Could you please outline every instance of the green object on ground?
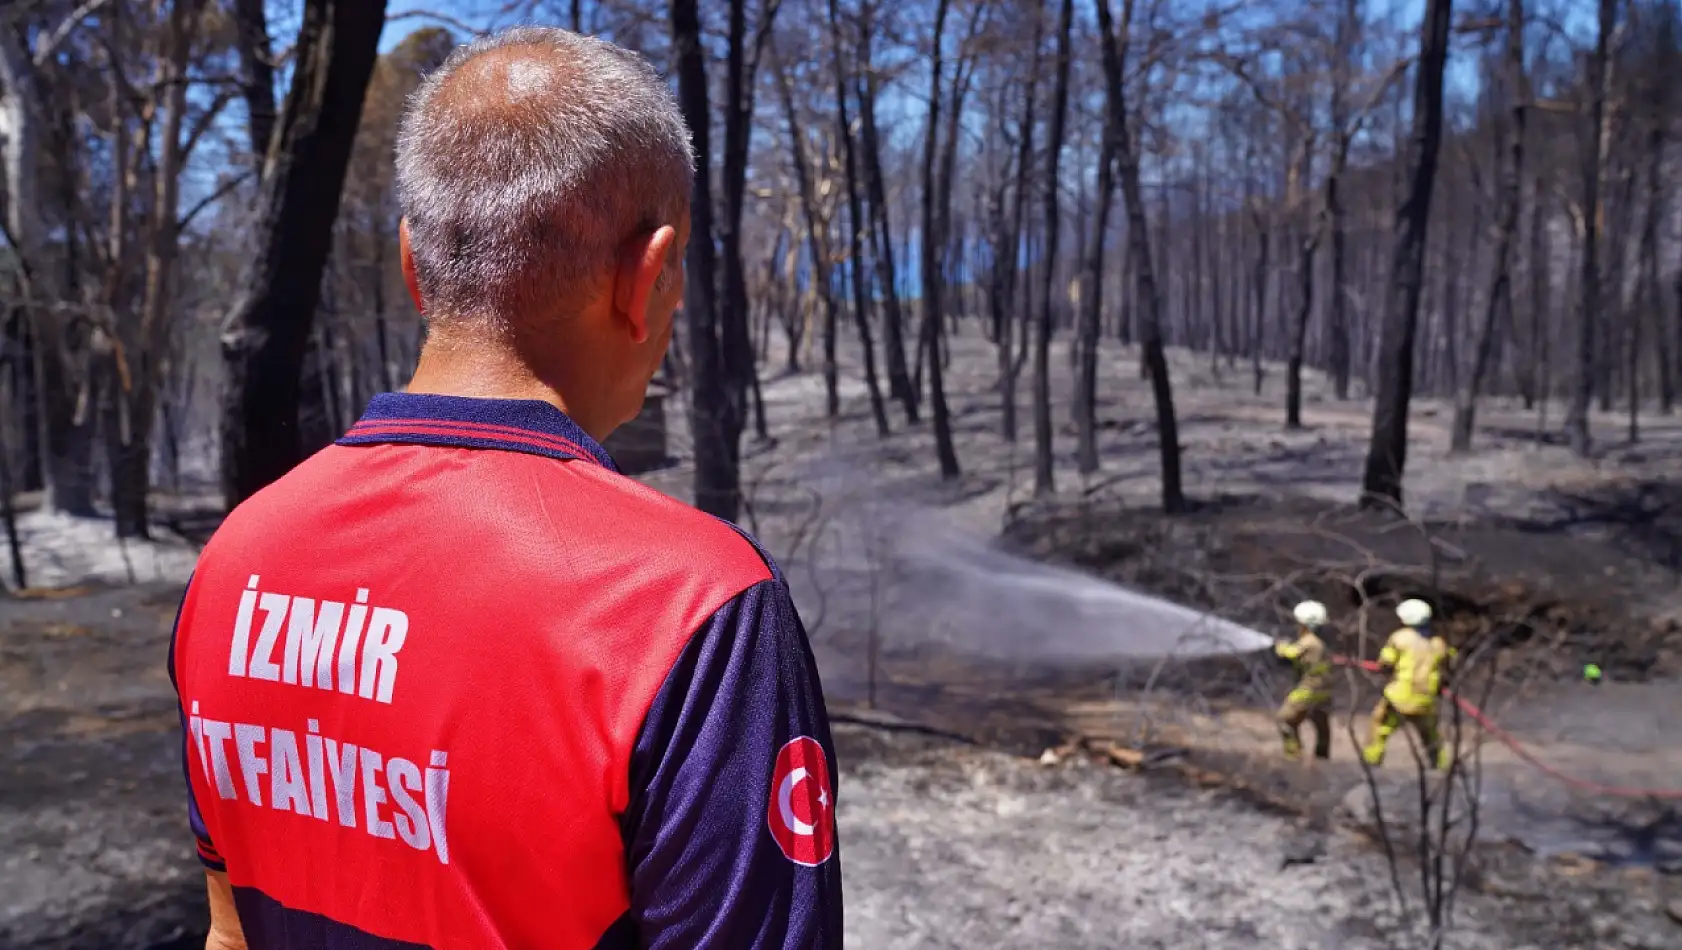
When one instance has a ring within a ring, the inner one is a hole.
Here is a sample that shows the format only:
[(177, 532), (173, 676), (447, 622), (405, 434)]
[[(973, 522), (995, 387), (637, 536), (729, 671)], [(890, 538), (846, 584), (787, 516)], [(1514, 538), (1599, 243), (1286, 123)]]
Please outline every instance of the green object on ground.
[(1591, 663), (1584, 666), (1583, 673), (1584, 679), (1591, 682), (1598, 682), (1602, 677), (1602, 669), (1596, 664)]

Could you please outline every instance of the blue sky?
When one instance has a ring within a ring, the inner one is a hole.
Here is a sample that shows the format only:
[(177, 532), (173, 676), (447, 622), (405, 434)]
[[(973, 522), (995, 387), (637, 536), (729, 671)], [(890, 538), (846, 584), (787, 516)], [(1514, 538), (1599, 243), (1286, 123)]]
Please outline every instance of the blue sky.
[[(483, 30), (509, 25), (516, 20), (541, 21), (544, 17), (510, 17), (502, 12), (508, 0), (388, 0), (391, 19), (381, 39), (381, 52), (389, 51), (414, 30), (429, 26), (453, 25), (434, 17), (419, 15), (419, 11), (436, 12), (451, 21)], [(905, 78), (910, 83), (900, 96), (890, 89), (881, 106), (883, 120), (905, 137), (920, 134), (920, 122), (908, 113), (921, 113), (921, 99), (927, 79)], [(1595, 11), (1593, 0), (1528, 0), (1531, 15), (1558, 15), (1574, 38), (1592, 36)], [(1410, 52), (1416, 48), (1416, 31), (1427, 0), (1368, 0), (1367, 13), (1371, 19), (1388, 21), (1409, 32), (1401, 41)], [(1476, 40), (1462, 37), (1455, 40), (1455, 55), (1450, 58), (1447, 81), (1452, 95), (1473, 96), (1479, 82), (1479, 60), (1472, 52)], [(569, 0), (527, 0), (526, 9), (535, 8), (560, 25)], [(1460, 3), (1455, 15), (1457, 21), (1487, 9), (1496, 13), (1495, 5)], [(715, 20), (722, 15), (722, 0), (703, 2), (703, 16)], [(1076, 0), (1082, 19), (1090, 18), (1090, 0)], [(640, 0), (663, 11), (665, 0)], [(594, 6), (594, 0), (585, 0), (586, 8)], [(1032, 0), (1004, 0), (1025, 3)]]
[(388, 52), (400, 42), (404, 36), (422, 27), (448, 25), (430, 17), (402, 15), (417, 10), (434, 11), (481, 30), (503, 25), (497, 11), (506, 4), (495, 0), (388, 0), (388, 15), (399, 19), (388, 23), (381, 37), (380, 50), (382, 54)]

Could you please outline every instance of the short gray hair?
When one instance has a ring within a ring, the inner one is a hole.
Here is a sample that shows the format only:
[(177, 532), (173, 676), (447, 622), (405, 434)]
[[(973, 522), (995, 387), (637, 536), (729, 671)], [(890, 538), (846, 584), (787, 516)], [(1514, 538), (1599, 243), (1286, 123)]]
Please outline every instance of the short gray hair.
[(506, 323), (525, 310), (576, 294), (586, 279), (610, 266), (621, 242), (636, 232), (673, 225), (687, 212), (694, 182), (694, 157), (687, 126), (667, 84), (642, 56), (603, 41), (554, 28), (524, 27), (479, 39), (456, 50), (411, 96), (396, 139), (396, 191), (407, 222), (416, 271), (429, 320), (472, 313)]

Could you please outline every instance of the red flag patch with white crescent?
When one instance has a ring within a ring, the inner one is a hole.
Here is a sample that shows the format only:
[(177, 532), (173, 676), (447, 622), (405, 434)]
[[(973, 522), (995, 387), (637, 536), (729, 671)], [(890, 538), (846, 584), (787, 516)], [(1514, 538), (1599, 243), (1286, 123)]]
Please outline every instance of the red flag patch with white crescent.
[(780, 748), (774, 767), (766, 821), (772, 836), (788, 860), (807, 867), (818, 867), (832, 856), (835, 844), (834, 797), (826, 755), (821, 745), (810, 736), (798, 736)]

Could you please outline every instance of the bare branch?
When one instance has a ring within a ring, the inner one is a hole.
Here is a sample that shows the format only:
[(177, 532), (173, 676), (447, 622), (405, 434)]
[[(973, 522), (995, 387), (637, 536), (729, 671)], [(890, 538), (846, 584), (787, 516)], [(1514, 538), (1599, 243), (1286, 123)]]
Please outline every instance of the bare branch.
[(72, 12), (57, 28), (43, 38), (40, 46), (33, 55), (34, 66), (40, 67), (48, 61), (61, 43), (67, 38), (82, 21), (106, 4), (110, 0), (86, 0), (83, 4)]
[(230, 87), (219, 90), (215, 98), (189, 130), (180, 152), (180, 163), (184, 168), (203, 135), (214, 123), (216, 119), (237, 92), (235, 88)]
[(418, 18), (436, 21), (474, 37), (483, 36), (485, 31), (475, 27), (456, 17), (429, 9), (413, 9), (390, 14), (386, 18), (387, 24), (407, 19), (414, 19)]
[(192, 206), (176, 223), (176, 233), (184, 232), (198, 214), (206, 208), (223, 198), (252, 177), (253, 173), (252, 169), (246, 169), (224, 180), (214, 190)]

